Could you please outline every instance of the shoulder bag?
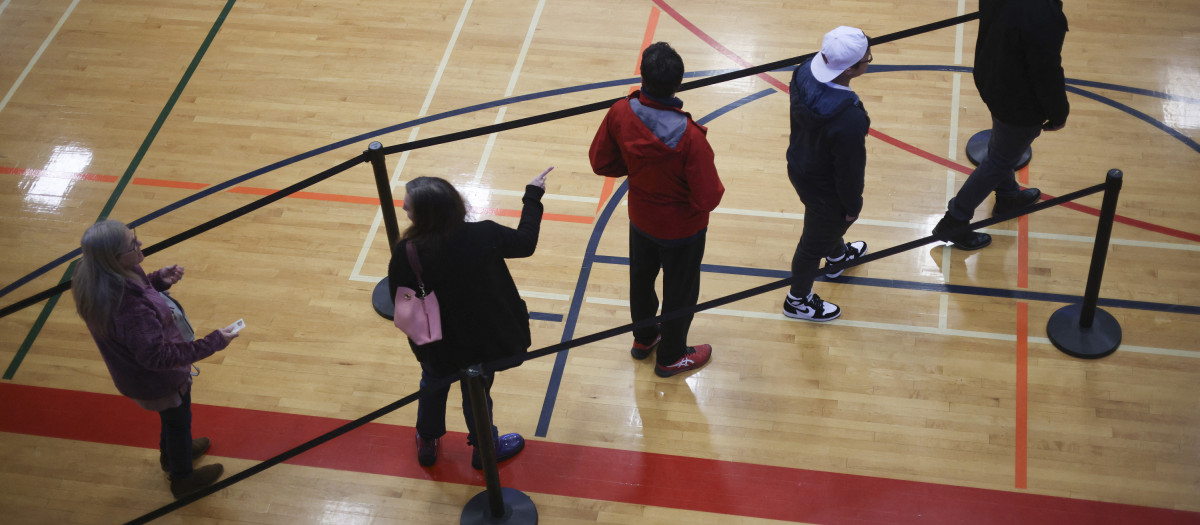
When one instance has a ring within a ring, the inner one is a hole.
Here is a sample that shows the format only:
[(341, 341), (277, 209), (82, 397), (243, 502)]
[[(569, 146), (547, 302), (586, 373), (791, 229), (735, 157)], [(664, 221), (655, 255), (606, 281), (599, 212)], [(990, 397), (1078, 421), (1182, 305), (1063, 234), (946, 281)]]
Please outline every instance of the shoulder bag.
[(439, 304), (433, 291), (426, 292), (421, 273), (421, 267), (413, 242), (406, 242), (406, 249), (409, 262), (417, 278), (420, 294), (408, 287), (397, 287), (394, 303), (394, 324), (419, 346), (441, 340), (442, 332)]

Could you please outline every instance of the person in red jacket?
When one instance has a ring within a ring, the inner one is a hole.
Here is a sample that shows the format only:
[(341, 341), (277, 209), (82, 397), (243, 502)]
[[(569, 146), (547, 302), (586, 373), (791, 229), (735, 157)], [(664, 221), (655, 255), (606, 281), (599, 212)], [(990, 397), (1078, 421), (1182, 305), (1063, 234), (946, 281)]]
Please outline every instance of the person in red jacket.
[[(701, 264), (710, 212), (719, 204), (724, 191), (714, 163), (714, 153), (706, 138), (706, 128), (695, 123), (689, 114), (681, 110), (683, 102), (674, 96), (682, 82), (684, 67), (680, 55), (665, 42), (657, 42), (644, 50), (641, 63), (642, 88), (614, 104), (601, 122), (588, 154), (595, 174), (612, 177), (628, 176), (630, 231), (630, 310), (634, 323), (655, 317), (660, 303), (654, 287), (660, 268), (663, 273), (663, 313), (696, 305), (699, 293)], [(662, 378), (702, 367), (710, 361), (711, 345), (686, 346), (687, 335), (693, 316), (689, 315), (654, 326), (635, 330), (631, 353), (635, 359), (644, 359), (657, 349), (655, 373)]]

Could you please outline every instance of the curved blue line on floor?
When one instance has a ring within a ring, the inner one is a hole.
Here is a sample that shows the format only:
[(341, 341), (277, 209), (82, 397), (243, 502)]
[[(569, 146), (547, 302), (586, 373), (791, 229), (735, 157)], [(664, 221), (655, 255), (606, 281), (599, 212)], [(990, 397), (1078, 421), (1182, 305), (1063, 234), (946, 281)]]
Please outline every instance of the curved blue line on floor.
[[(501, 99), (444, 112), (401, 123), (358, 135), (305, 152), (211, 186), (142, 217), (127, 223), (132, 227), (139, 226), (189, 204), (267, 173), (328, 152), (389, 133), (440, 120), (473, 112), (514, 103), (597, 89), (634, 84), (640, 82), (640, 78), (633, 77), (549, 90)], [(1200, 104), (1200, 99), (1191, 98), (1154, 91), (1076, 79), (1067, 79), (1067, 84), (1076, 84), (1196, 104)], [(941, 71), (970, 73), (972, 68), (965, 66), (933, 65), (914, 65), (908, 66), (871, 64), (867, 73), (877, 73), (919, 71)], [(52, 269), (77, 257), (81, 251), (77, 248), (0, 289), (0, 298)], [(736, 68), (685, 73), (686, 78), (704, 77), (736, 71)], [(1182, 135), (1163, 123), (1148, 117), (1142, 119), (1180, 139)], [(1109, 106), (1125, 111), (1128, 107), (1114, 103)], [(770, 94), (773, 90), (768, 89), (758, 94), (760, 98)], [(781, 72), (793, 69), (789, 67), (775, 70)], [(1196, 143), (1190, 140), (1190, 146)]]

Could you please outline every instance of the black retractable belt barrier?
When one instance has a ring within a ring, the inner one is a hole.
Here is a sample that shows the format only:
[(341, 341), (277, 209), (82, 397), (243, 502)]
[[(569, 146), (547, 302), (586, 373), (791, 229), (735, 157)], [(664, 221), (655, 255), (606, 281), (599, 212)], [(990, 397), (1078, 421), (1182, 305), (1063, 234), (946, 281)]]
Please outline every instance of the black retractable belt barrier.
[(1093, 359), (1104, 357), (1114, 353), (1120, 345), (1122, 332), (1119, 322), (1109, 313), (1096, 307), (1105, 264), (1118, 197), (1122, 184), (1123, 173), (1117, 169), (1111, 169), (1106, 176), (1105, 189), (1083, 303), (1064, 306), (1051, 315), (1047, 324), (1048, 337), (1055, 347), (1067, 354), (1078, 358)]
[(486, 482), (486, 490), (471, 498), (464, 507), (460, 520), (461, 525), (490, 524), (536, 525), (539, 521), (536, 508), (530, 497), (515, 489), (501, 487), (497, 465), (496, 446), (492, 434), (492, 423), (486, 397), (486, 386), (483, 377), (483, 365), (475, 365), (461, 372), (468, 387), (470, 402), (473, 414), (473, 423), (476, 449), (480, 456)]
[[(390, 248), (394, 248), (399, 240), (399, 229), (390, 180), (380, 142), (376, 141), (370, 143), (369, 148), (364, 154), (371, 163), (379, 197), (383, 221), (388, 238), (388, 244)], [(394, 299), (391, 295), (388, 277), (385, 275), (376, 285), (372, 293), (372, 304), (376, 312), (383, 317), (390, 320), (394, 318)]]

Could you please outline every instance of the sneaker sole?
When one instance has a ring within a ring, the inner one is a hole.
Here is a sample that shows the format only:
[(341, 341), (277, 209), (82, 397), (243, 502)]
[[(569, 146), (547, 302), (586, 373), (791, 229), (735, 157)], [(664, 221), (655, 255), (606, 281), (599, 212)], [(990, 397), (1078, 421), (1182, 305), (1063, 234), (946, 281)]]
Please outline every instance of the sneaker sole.
[(709, 360), (698, 366), (674, 371), (665, 371), (656, 366), (654, 372), (658, 377), (665, 378), (684, 373), (699, 370), (707, 366), (711, 361), (711, 355)]
[(794, 319), (815, 322), (827, 322), (839, 318), (842, 312), (840, 311), (835, 315), (831, 317), (827, 318), (820, 319), (795, 315), (791, 314), (784, 310), (783, 314), (787, 317)]

